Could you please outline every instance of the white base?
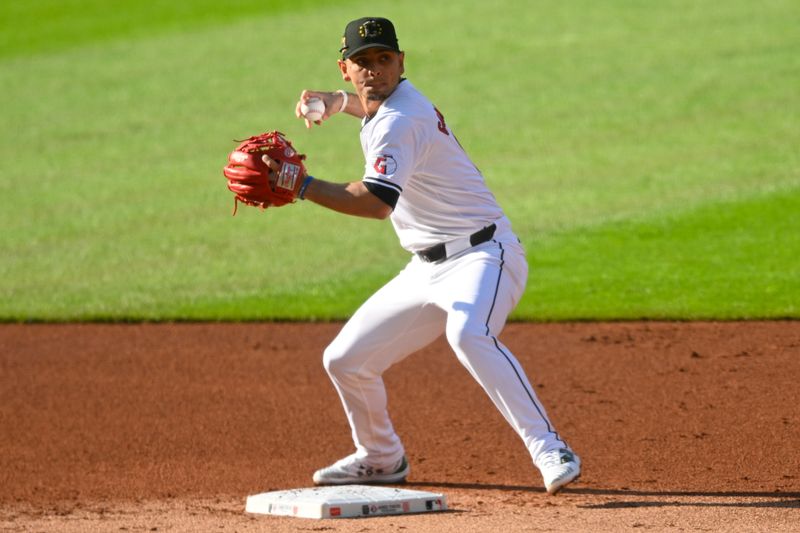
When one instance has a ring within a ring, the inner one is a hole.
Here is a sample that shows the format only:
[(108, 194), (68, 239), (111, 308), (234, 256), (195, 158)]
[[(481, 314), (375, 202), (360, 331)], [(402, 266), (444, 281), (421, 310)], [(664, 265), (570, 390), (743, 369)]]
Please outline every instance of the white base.
[(290, 516), (306, 518), (347, 518), (429, 512), (447, 510), (446, 499), (443, 494), (381, 486), (355, 485), (341, 485), (269, 492), (247, 496), (245, 511), (249, 513)]

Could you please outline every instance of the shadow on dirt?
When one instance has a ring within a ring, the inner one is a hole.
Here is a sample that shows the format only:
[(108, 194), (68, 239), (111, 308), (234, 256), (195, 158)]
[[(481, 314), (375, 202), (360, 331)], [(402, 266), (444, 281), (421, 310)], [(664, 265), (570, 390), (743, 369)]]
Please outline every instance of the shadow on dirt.
[(683, 507), (718, 507), (741, 508), (775, 508), (800, 509), (800, 500), (795, 499), (793, 500), (783, 500), (761, 501), (744, 502), (740, 501), (734, 502), (715, 501), (711, 502), (700, 502), (694, 501), (690, 502), (676, 501), (629, 501), (607, 502), (597, 504), (581, 505), (577, 505), (578, 508), (589, 509), (607, 509), (612, 510), (616, 509), (637, 508)]
[[(752, 508), (777, 508), (800, 509), (800, 492), (713, 491), (652, 491), (629, 489), (583, 488), (564, 488), (560, 494), (600, 496), (644, 497), (661, 498), (657, 500), (612, 501), (594, 504), (581, 504), (576, 507), (590, 509), (613, 509), (659, 507), (729, 507)], [(406, 485), (410, 487), (448, 489), (456, 489), (545, 493), (545, 488), (526, 486), (491, 484), (414, 481)], [(737, 499), (745, 498), (762, 499), (766, 501), (683, 501), (674, 498), (708, 498), (712, 500)]]

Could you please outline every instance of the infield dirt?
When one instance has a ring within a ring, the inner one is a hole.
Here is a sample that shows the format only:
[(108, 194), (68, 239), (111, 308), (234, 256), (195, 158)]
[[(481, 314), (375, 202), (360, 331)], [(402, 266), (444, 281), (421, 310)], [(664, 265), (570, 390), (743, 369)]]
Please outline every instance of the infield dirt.
[(439, 514), (325, 521), (247, 515), (242, 511), (247, 494), (310, 486), (310, 473), (352, 451), (349, 430), (338, 398), (321, 365), (321, 352), (342, 324), (0, 324), (0, 531), (459, 531), (601, 531), (638, 530), (797, 531), (800, 524), (800, 322), (770, 322), (669, 322), (509, 324), (501, 337), (521, 361), (559, 432), (582, 457), (585, 470), (580, 481), (553, 498), (547, 495), (523, 445), (441, 339), (389, 370), (385, 377), (393, 421), (406, 446), (412, 469), (407, 488), (447, 493), (451, 510)]

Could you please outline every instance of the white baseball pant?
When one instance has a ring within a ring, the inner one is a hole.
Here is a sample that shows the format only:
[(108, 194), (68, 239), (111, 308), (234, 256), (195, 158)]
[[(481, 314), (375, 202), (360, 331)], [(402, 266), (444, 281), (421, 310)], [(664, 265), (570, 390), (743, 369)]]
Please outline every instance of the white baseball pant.
[(497, 338), (505, 324), (507, 317), (522, 296), (527, 279), (528, 268), (523, 249), (510, 229), (501, 225), (494, 239), (476, 246), (441, 263), (427, 263), (415, 256), (399, 274), (373, 295), (356, 311), (324, 353), (324, 365), (338, 392), (351, 427), (357, 455), (376, 466), (391, 465), (406, 453), (388, 415), (386, 393), (382, 375), (390, 366), (432, 342), (443, 333), (459, 360), (482, 387), (508, 422), (523, 440), (534, 462), (541, 452), (566, 446), (555, 431), (517, 359)]

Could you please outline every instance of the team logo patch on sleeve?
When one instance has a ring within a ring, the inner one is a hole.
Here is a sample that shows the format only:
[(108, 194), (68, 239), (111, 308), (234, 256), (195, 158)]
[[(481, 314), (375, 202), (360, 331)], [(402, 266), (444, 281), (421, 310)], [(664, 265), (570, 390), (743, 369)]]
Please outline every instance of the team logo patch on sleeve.
[(380, 174), (385, 175), (389, 175), (394, 174), (397, 169), (397, 163), (393, 156), (386, 154), (380, 154), (375, 157), (373, 165), (374, 170)]

